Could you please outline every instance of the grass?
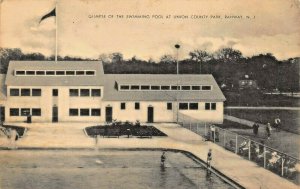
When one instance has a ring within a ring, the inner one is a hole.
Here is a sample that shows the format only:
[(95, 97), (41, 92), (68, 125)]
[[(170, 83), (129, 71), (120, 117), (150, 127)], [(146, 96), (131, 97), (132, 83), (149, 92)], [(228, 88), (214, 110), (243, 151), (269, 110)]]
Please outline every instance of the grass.
[[(218, 125), (219, 127), (228, 129), (229, 130), (233, 132), (243, 136), (248, 137), (253, 140), (259, 142), (263, 141), (266, 145), (272, 148), (276, 149), (280, 151), (288, 154), (297, 158), (300, 158), (300, 151), (299, 135), (297, 134), (292, 133), (284, 131), (279, 132), (271, 131), (271, 139), (266, 139), (265, 127), (260, 127), (259, 130), (258, 137), (253, 134), (252, 128), (249, 127), (244, 125), (225, 120), (224, 124)], [(244, 127), (248, 127), (249, 128), (244, 129), (246, 128)]]
[(281, 121), (281, 127), (282, 129), (293, 133), (300, 134), (300, 111), (286, 110), (235, 110), (227, 109), (229, 110), (225, 110), (225, 114), (244, 119), (252, 121), (257, 121), (258, 119), (260, 123), (266, 123), (270, 121), (271, 125), (278, 114)]
[(292, 107), (299, 107), (300, 105), (300, 99), (296, 97), (286, 96), (282, 95), (268, 94), (262, 94), (261, 92), (257, 91), (241, 91), (240, 93), (237, 91), (224, 91), (224, 94), (226, 98), (226, 100), (225, 104), (228, 106), (271, 106)]

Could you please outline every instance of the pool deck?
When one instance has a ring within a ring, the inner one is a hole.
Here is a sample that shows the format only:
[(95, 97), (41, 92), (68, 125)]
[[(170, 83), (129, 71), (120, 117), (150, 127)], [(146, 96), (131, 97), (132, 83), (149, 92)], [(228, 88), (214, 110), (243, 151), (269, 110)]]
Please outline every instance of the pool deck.
[[(299, 186), (258, 166), (253, 162), (248, 161), (237, 155), (231, 152), (227, 151), (221, 147), (211, 142), (204, 141), (202, 137), (178, 125), (169, 123), (152, 124), (160, 130), (168, 135), (168, 137), (138, 138), (127, 138), (123, 137), (117, 138), (105, 138), (99, 137), (97, 145), (94, 139), (85, 135), (83, 129), (88, 126), (97, 125), (92, 123), (44, 123), (40, 124), (36, 123), (29, 124), (23, 123), (5, 123), (8, 124), (28, 127), (28, 131), (24, 137), (17, 141), (18, 148), (30, 148), (45, 149), (50, 148), (58, 149), (89, 148), (94, 149), (96, 145), (99, 149), (108, 149), (115, 148), (119, 149), (140, 148), (161, 148), (182, 150), (191, 152), (202, 160), (206, 160), (208, 149), (212, 149), (213, 158), (212, 165), (221, 172), (233, 180), (246, 188), (261, 189), (267, 189), (284, 188), (293, 189), (300, 188)], [(0, 141), (0, 146), (5, 146), (9, 145), (8, 141)]]

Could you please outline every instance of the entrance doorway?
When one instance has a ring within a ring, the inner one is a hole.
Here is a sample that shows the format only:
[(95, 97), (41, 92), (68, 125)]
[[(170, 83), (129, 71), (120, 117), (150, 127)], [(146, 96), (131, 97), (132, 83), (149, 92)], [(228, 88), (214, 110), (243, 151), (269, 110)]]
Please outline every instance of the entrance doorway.
[(152, 107), (148, 107), (148, 120), (147, 118), (148, 123), (153, 123), (154, 121), (154, 108)]
[(106, 107), (106, 122), (112, 122), (112, 107)]
[(58, 122), (58, 107), (57, 106), (53, 106), (52, 111), (52, 122)]

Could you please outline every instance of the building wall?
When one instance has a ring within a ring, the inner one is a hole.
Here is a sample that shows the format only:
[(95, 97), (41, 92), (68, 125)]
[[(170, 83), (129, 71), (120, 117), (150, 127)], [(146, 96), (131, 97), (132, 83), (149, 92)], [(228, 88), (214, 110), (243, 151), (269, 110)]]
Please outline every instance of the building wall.
[[(109, 106), (113, 108), (113, 119), (120, 121), (129, 121), (134, 122), (138, 120), (141, 122), (148, 122), (148, 107), (151, 106), (154, 110), (154, 122), (177, 122), (177, 103), (172, 101), (172, 110), (167, 109), (167, 102), (161, 101), (144, 101), (140, 102), (140, 110), (135, 110), (135, 101), (124, 101), (126, 104), (126, 109), (121, 111), (121, 102), (117, 101), (102, 101), (103, 91), (103, 87), (100, 87), (101, 91), (101, 97), (71, 97), (68, 93), (70, 88), (82, 89), (80, 88), (88, 89), (100, 88), (95, 86), (75, 87), (70, 86), (66, 87), (29, 87), (9, 86), (8, 91), (7, 100), (5, 110), (6, 122), (23, 122), (27, 120), (26, 116), (10, 116), (10, 108), (41, 108), (41, 116), (32, 116), (32, 122), (52, 122), (52, 110), (53, 106), (58, 107), (58, 122), (106, 122), (105, 108)], [(192, 121), (222, 123), (223, 121), (223, 102), (216, 102), (216, 110), (205, 110), (205, 102), (198, 102), (198, 110), (178, 110), (178, 120), (186, 122)], [(37, 97), (29, 96), (18, 96), (14, 97), (9, 95), (10, 88), (41, 88), (42, 92), (42, 95)], [(101, 116), (69, 116), (69, 108), (88, 108), (91, 110), (92, 108), (101, 109)], [(58, 97), (52, 97), (52, 89), (58, 89)]]
[[(165, 102), (140, 102), (140, 108), (139, 110), (135, 110), (135, 102), (129, 101), (124, 101), (126, 104), (126, 108), (125, 110), (121, 110), (120, 106), (121, 102), (114, 101), (112, 102), (103, 102), (103, 111), (105, 114), (105, 107), (109, 106), (112, 107), (113, 111), (113, 119), (115, 119), (119, 121), (127, 121), (136, 122), (134, 121), (138, 120), (141, 122), (147, 122), (148, 116), (147, 118), (148, 106), (152, 106), (154, 110), (154, 115), (153, 115), (155, 123), (156, 122), (173, 122), (176, 118), (174, 120), (174, 113), (175, 112), (171, 110), (167, 110), (167, 103)], [(103, 116), (104, 120), (105, 122), (105, 115)], [(174, 106), (173, 105), (173, 110), (174, 110)]]
[[(101, 97), (69, 97), (69, 89), (72, 88), (80, 89), (81, 88), (87, 89), (88, 88), (100, 88), (92, 86), (78, 87), (33, 87), (29, 87), (21, 86), (23, 87), (15, 86), (9, 86), (8, 89), (7, 101), (5, 111), (6, 118), (6, 122), (21, 122), (26, 121), (26, 116), (10, 116), (10, 108), (41, 108), (41, 116), (32, 116), (32, 122), (52, 122), (52, 110), (53, 106), (58, 107), (58, 121), (66, 121), (70, 122), (74, 121), (78, 121), (97, 122), (101, 120), (101, 116), (69, 116), (69, 108), (101, 108), (101, 102), (103, 94), (103, 87), (100, 87), (101, 91)], [(9, 94), (10, 88), (40, 88), (42, 91), (42, 95), (37, 97), (31, 96), (10, 96)], [(52, 96), (52, 89), (58, 89), (58, 97)]]
[(220, 124), (223, 123), (224, 115), (224, 103), (222, 102), (216, 102), (216, 110), (205, 110), (205, 102), (199, 102), (199, 108), (197, 111), (191, 110), (180, 110), (179, 117), (179, 121), (182, 122), (203, 122), (216, 123)]
[[(148, 116), (148, 106), (152, 106), (154, 110), (154, 122), (177, 122), (177, 103), (172, 101), (172, 110), (167, 110), (167, 102), (140, 102), (140, 110), (135, 110), (135, 101), (126, 101), (126, 110), (121, 110), (120, 106), (121, 102), (112, 101), (110, 102), (104, 102), (102, 107), (103, 111), (102, 118), (105, 123), (105, 107), (112, 107), (113, 111), (113, 119), (116, 119), (118, 121), (126, 121), (135, 122), (137, 119), (141, 122), (147, 122)], [(216, 102), (216, 110), (205, 110), (205, 102), (198, 102), (198, 110), (179, 110), (178, 117), (179, 121), (189, 122), (190, 121), (221, 123), (223, 122), (223, 113), (224, 109), (223, 106), (223, 102)]]

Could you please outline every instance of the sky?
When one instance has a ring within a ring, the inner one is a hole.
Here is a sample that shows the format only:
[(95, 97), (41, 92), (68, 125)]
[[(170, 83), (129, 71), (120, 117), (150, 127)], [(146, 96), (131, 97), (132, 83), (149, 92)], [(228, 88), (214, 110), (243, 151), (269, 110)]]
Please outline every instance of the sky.
[[(115, 52), (121, 52), (126, 60), (134, 56), (146, 60), (150, 58), (157, 60), (163, 55), (168, 54), (176, 56), (177, 51), (173, 46), (178, 43), (182, 46), (178, 51), (180, 59), (187, 58), (189, 52), (198, 49), (213, 52), (221, 48), (230, 47), (240, 50), (244, 56), (251, 56), (259, 54), (271, 53), (279, 60), (300, 56), (300, 0), (206, 0), (71, 0), (2, 0), (0, 10), (0, 46), (6, 48), (21, 48), (23, 52), (39, 52), (48, 56), (55, 53), (55, 34), (57, 29), (57, 38), (58, 54), (62, 56), (74, 56), (88, 58), (98, 58), (100, 54), (107, 54)], [(56, 6), (57, 16), (48, 18), (39, 23), (42, 16), (50, 12)], [(147, 18), (126, 18), (133, 15), (137, 17), (142, 16)], [(183, 16), (176, 19), (175, 16)]]

